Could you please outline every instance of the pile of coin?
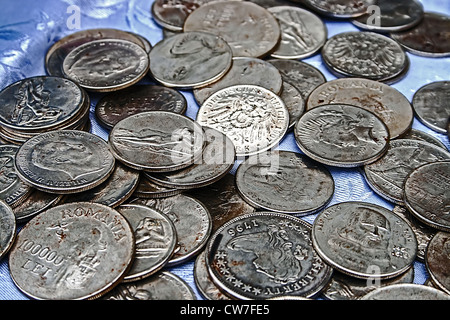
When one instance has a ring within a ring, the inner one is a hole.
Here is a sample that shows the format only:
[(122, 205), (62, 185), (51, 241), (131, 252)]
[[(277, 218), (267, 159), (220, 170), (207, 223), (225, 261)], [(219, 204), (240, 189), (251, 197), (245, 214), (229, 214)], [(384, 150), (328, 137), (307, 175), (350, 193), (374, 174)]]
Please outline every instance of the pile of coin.
[[(447, 133), (449, 81), (436, 82), (420, 88), (411, 102), (389, 84), (406, 77), (411, 65), (405, 50), (438, 57), (450, 52), (443, 43), (427, 50), (415, 49), (404, 34), (429, 27), (428, 15), (416, 1), (400, 1), (395, 8), (386, 1), (376, 2), (383, 14), (376, 28), (368, 23), (367, 10), (375, 1), (306, 1), (275, 5), (258, 1), (209, 1), (172, 3), (156, 0), (150, 9), (157, 24), (173, 34), (152, 45), (140, 35), (113, 29), (89, 29), (64, 37), (49, 48), (44, 62), (48, 75), (22, 80), (0, 91), (0, 127), (3, 189), (0, 194), (1, 233), (0, 256), (8, 254), (11, 277), (19, 289), (32, 299), (197, 299), (193, 289), (169, 269), (195, 260), (194, 281), (203, 299), (377, 299), (391, 296), (399, 286), (407, 298), (450, 299), (448, 244), (450, 225), (448, 219), (450, 154), (443, 144), (423, 132), (411, 129), (414, 116), (438, 133)], [(393, 210), (362, 201), (340, 202), (329, 206), (335, 194), (334, 168), (357, 168), (374, 191), (397, 207)], [(337, 34), (329, 39), (322, 16), (350, 20), (363, 31)], [(101, 94), (92, 116), (109, 132), (107, 141), (89, 132), (90, 94)], [(413, 262), (424, 261), (433, 286), (411, 285), (414, 275)], [(339, 79), (328, 81), (318, 69), (300, 60), (320, 53), (324, 63)], [(190, 90), (199, 106), (194, 119), (186, 115), (187, 102), (180, 90)], [(292, 133), (299, 151), (276, 150), (288, 133)], [(17, 223), (24, 223), (18, 234)]]

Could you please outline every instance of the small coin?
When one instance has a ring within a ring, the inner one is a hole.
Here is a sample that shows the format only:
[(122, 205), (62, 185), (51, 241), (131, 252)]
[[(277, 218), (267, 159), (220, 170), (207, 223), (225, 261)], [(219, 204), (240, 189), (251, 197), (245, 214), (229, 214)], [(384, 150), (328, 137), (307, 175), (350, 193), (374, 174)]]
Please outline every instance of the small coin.
[(234, 218), (225, 223), (212, 235), (207, 247), (206, 256), (206, 263), (210, 275), (215, 284), (234, 298), (249, 300), (274, 298), (278, 296), (300, 296), (309, 298), (321, 291), (330, 279), (333, 270), (316, 254), (311, 242), (311, 225), (299, 218), (284, 214), (271, 212), (258, 212)]
[(368, 165), (364, 166), (364, 171), (366, 180), (371, 188), (379, 195), (384, 198), (399, 205), (403, 205), (404, 183), (409, 173), (420, 166), (429, 163), (439, 161), (450, 160), (450, 153), (441, 148), (423, 141), (406, 139), (399, 139), (390, 141), (387, 152), (377, 161)]
[(14, 214), (11, 208), (7, 203), (0, 199), (0, 260), (7, 254), (13, 245), (16, 238), (16, 232), (17, 228), (16, 219)]
[(323, 21), (313, 13), (300, 7), (296, 7), (289, 5), (272, 7), (268, 8), (268, 11), (273, 14), (280, 24), (281, 32), (281, 39), (279, 44), (271, 54), (271, 58), (286, 59), (304, 59), (313, 55), (319, 51), (325, 43), (327, 39), (327, 29)]
[(448, 99), (450, 96), (450, 81), (436, 81), (423, 86), (417, 90), (413, 97), (412, 104), (417, 118), (427, 127), (435, 131), (443, 134), (447, 133), (447, 124), (450, 117), (450, 106), (448, 103)]
[(429, 12), (425, 12), (423, 18), (419, 24), (410, 29), (400, 32), (391, 33), (390, 36), (409, 52), (416, 55), (430, 57), (446, 57), (450, 55), (450, 16), (439, 13)]
[(361, 202), (343, 202), (331, 206), (319, 213), (313, 224), (312, 233), (313, 244), (319, 255), (333, 267), (343, 273), (357, 278), (366, 279), (376, 276), (380, 279), (388, 279), (399, 275), (411, 267), (417, 255), (417, 241), (409, 223), (386, 208), (369, 203)]
[(402, 136), (403, 139), (413, 139), (427, 142), (435, 145), (444, 149), (445, 150), (447, 150), (447, 148), (443, 142), (436, 137), (420, 130), (415, 129), (411, 129), (407, 134)]
[(450, 249), (450, 234), (447, 232), (438, 232), (433, 238), (430, 243), (427, 249), (426, 256), (426, 268), (429, 274), (433, 284), (448, 294), (450, 294), (450, 258), (448, 253)]
[(303, 3), (310, 8), (315, 11), (325, 16), (335, 18), (352, 18), (360, 16), (366, 13), (369, 6), (374, 4), (377, 2), (374, 0), (333, 0), (329, 1), (317, 0), (305, 0), (301, 3)]
[(219, 80), (231, 68), (232, 62), (232, 52), (230, 46), (220, 37), (211, 33), (196, 31), (179, 33), (164, 39), (155, 44), (149, 55), (150, 63), (150, 72), (154, 79), (165, 86), (186, 89), (190, 89), (202, 87)]
[(361, 300), (407, 300), (411, 301), (424, 300), (450, 300), (450, 296), (442, 291), (425, 285), (417, 284), (396, 284), (389, 286), (379, 288), (369, 293), (361, 298)]
[(201, 6), (192, 12), (186, 19), (183, 28), (184, 32), (191, 31), (203, 31), (212, 33), (224, 39), (230, 45), (234, 57), (251, 57), (262, 58), (268, 55), (279, 43), (281, 36), (281, 31), (279, 23), (273, 15), (266, 9), (254, 3), (247, 1), (212, 1)]
[(71, 79), (87, 90), (98, 92), (108, 92), (123, 89), (132, 85), (139, 81), (147, 74), (149, 67), (149, 58), (147, 52), (140, 46), (130, 41), (113, 39), (103, 39), (85, 43), (77, 47), (68, 53), (63, 62), (63, 70), (65, 77)]
[(286, 81), (283, 81), (283, 88), (280, 96), (288, 110), (289, 116), (289, 125), (288, 130), (292, 130), (299, 119), (303, 114), (305, 110), (305, 102), (300, 91), (293, 85)]
[(136, 189), (133, 193), (131, 197), (143, 198), (147, 199), (152, 198), (162, 198), (172, 196), (177, 194), (182, 193), (183, 189), (177, 189), (164, 187), (157, 184), (149, 180), (142, 172), (140, 178), (139, 183)]
[(127, 117), (141, 112), (152, 111), (169, 111), (182, 114), (187, 110), (187, 101), (183, 94), (174, 89), (162, 86), (154, 85), (136, 85), (116, 92), (109, 93), (102, 97), (97, 103), (95, 107), (95, 111), (96, 119), (105, 127), (110, 129), (121, 120)]
[(173, 171), (187, 167), (194, 163), (202, 154), (205, 142), (203, 130), (200, 125), (186, 116), (166, 111), (149, 111), (136, 114), (128, 117), (120, 121), (114, 126), (109, 135), (108, 140), (111, 150), (116, 158), (126, 165), (138, 170), (142, 170), (154, 172), (164, 172)]
[(356, 167), (373, 162), (380, 158), (386, 151), (389, 144), (389, 133), (388, 129), (381, 119), (371, 112), (356, 106), (340, 104), (330, 104), (316, 107), (306, 112), (299, 120), (294, 129), (295, 139), (300, 150), (313, 159), (324, 164), (340, 167)]
[(225, 134), (235, 145), (237, 157), (247, 156), (266, 151), (278, 145), (281, 140), (287, 131), (289, 124), (289, 113), (284, 103), (279, 96), (269, 90), (259, 86), (249, 85), (235, 85), (219, 90), (208, 98), (200, 108), (197, 114), (196, 122), (203, 126), (215, 129)]
[(33, 189), (29, 196), (27, 196), (25, 200), (17, 206), (13, 208), (14, 214), (18, 223), (23, 223), (28, 221), (33, 217), (46, 210), (56, 205), (61, 203), (62, 195), (54, 194), (45, 192), (35, 189)]
[(70, 300), (95, 299), (108, 291), (120, 282), (130, 266), (134, 255), (134, 237), (132, 229), (124, 217), (115, 210), (100, 204), (81, 202), (56, 206), (38, 215), (28, 222), (21, 230), (10, 252), (9, 259), (9, 265), (12, 278), (17, 287), (27, 295), (35, 299), (44, 300)]
[(247, 158), (238, 168), (236, 172), (236, 185), (242, 197), (251, 205), (260, 209), (298, 215), (304, 215), (317, 212), (328, 204), (334, 193), (334, 180), (326, 167), (298, 153), (286, 151), (274, 151), (269, 153), (265, 153)]
[(106, 180), (114, 170), (115, 160), (105, 141), (97, 135), (77, 130), (60, 130), (42, 133), (30, 139), (19, 148), (15, 160), (15, 165), (18, 176), (28, 184), (42, 191), (51, 193), (66, 194), (79, 192), (94, 188)]

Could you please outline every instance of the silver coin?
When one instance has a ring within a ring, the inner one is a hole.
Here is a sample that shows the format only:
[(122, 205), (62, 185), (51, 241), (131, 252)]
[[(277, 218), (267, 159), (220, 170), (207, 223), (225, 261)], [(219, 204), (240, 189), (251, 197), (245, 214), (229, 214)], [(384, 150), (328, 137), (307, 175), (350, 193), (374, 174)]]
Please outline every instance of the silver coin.
[(324, 16), (336, 18), (351, 18), (356, 17), (362, 15), (366, 13), (369, 6), (375, 4), (377, 0), (331, 0), (327, 1), (321, 0), (305, 0), (301, 2), (308, 7)]
[(63, 198), (63, 195), (54, 194), (45, 192), (35, 189), (33, 189), (23, 202), (13, 208), (14, 214), (18, 223), (22, 223), (26, 222), (33, 217), (46, 210), (56, 205), (61, 203), (61, 199)]
[(306, 109), (309, 110), (319, 105), (332, 104), (345, 104), (354, 105), (370, 111), (379, 117), (388, 127), (391, 140), (400, 137), (411, 129), (414, 117), (413, 109), (408, 99), (400, 92), (396, 89), (386, 84), (374, 80), (358, 78), (343, 78), (329, 81), (319, 86), (310, 94), (306, 103)]
[(24, 181), (39, 190), (51, 193), (66, 194), (79, 192), (94, 188), (106, 180), (111, 174), (115, 166), (115, 160), (106, 143), (103, 139), (93, 134), (76, 130), (60, 130), (42, 133), (30, 139), (19, 148), (15, 160), (15, 165), (18, 176)]
[(236, 186), (242, 197), (250, 204), (259, 209), (298, 215), (305, 215), (317, 212), (328, 204), (334, 193), (334, 180), (326, 167), (298, 153), (287, 151), (274, 151), (269, 153), (265, 153), (247, 158), (238, 168), (236, 172)]
[(136, 189), (133, 193), (131, 197), (144, 198), (144, 199), (157, 198), (162, 198), (172, 196), (183, 192), (183, 189), (177, 189), (164, 187), (157, 184), (149, 180), (144, 173), (141, 173), (141, 177), (138, 185)]
[(232, 64), (232, 52), (230, 46), (220, 37), (211, 33), (195, 31), (183, 32), (164, 39), (155, 44), (149, 55), (150, 63), (150, 72), (154, 79), (165, 86), (186, 89), (190, 89), (202, 87), (219, 80), (230, 68)]
[(381, 119), (371, 112), (356, 106), (340, 104), (331, 104), (316, 107), (304, 113), (297, 123), (294, 129), (295, 139), (299, 147), (306, 155), (319, 162), (329, 165), (340, 167), (356, 167), (373, 162), (383, 156), (387, 149), (389, 144), (389, 133), (388, 129)]
[(338, 77), (356, 77), (369, 79), (379, 81), (387, 81), (396, 77), (403, 73), (408, 65), (408, 59), (403, 49), (397, 42), (386, 36), (372, 32), (354, 32), (342, 32), (327, 40), (322, 50), (322, 57), (328, 69)]
[(203, 31), (213, 33), (223, 38), (230, 46), (234, 56), (263, 58), (269, 54), (278, 44), (281, 37), (281, 32), (279, 24), (275, 17), (266, 9), (254, 3), (247, 1), (212, 1), (201, 6), (188, 15), (184, 23), (183, 31)]
[(271, 212), (258, 212), (234, 218), (225, 223), (212, 235), (207, 247), (206, 256), (206, 262), (209, 273), (215, 284), (234, 298), (249, 300), (274, 298), (278, 296), (300, 296), (309, 298), (321, 291), (331, 278), (332, 270), (316, 253), (311, 242), (311, 225), (299, 218), (284, 214)]
[(369, 293), (361, 298), (361, 300), (407, 300), (411, 301), (420, 300), (450, 300), (450, 296), (442, 291), (431, 287), (419, 284), (396, 284), (390, 286), (379, 288)]
[(414, 233), (409, 223), (386, 208), (369, 203), (361, 202), (343, 202), (332, 206), (319, 213), (313, 224), (312, 233), (313, 244), (319, 255), (332, 266), (341, 272), (357, 278), (367, 279), (373, 277), (384, 279), (395, 277), (409, 269), (412, 265), (417, 255), (417, 241)]
[(273, 14), (280, 24), (281, 32), (281, 39), (279, 44), (271, 54), (271, 58), (286, 59), (304, 59), (313, 55), (319, 51), (326, 42), (328, 31), (323, 21), (313, 13), (300, 7), (296, 7), (289, 5), (272, 7), (268, 8), (268, 11)]
[(224, 133), (235, 145), (237, 157), (247, 156), (268, 150), (278, 145), (281, 140), (287, 131), (289, 124), (289, 113), (284, 103), (279, 96), (267, 89), (258, 86), (250, 85), (235, 85), (220, 90), (208, 98), (200, 108), (197, 114), (196, 120), (201, 126), (210, 127)]
[(124, 40), (108, 39), (102, 39), (89, 42), (81, 45), (72, 50), (64, 59), (63, 70), (65, 77), (71, 79), (87, 90), (99, 92), (107, 92), (122, 89), (130, 86), (138, 82), (147, 74), (149, 67), (149, 58), (147, 52), (140, 46), (132, 42)]
[(128, 117), (118, 122), (109, 133), (108, 142), (115, 157), (124, 164), (138, 170), (164, 172), (173, 171), (187, 167), (194, 163), (202, 154), (205, 142), (203, 130), (200, 125), (186, 116), (166, 111), (149, 111), (136, 114)]
[(224, 88), (234, 85), (257, 85), (270, 90), (277, 94), (278, 94), (282, 91), (283, 81), (280, 73), (277, 68), (268, 62), (259, 58), (247, 57), (233, 57), (232, 61), (232, 65), (229, 71), (219, 80), (205, 87), (193, 90), (194, 96), (198, 104), (201, 105), (214, 93)]
[(56, 206), (38, 215), (28, 222), (20, 231), (9, 255), (9, 266), (12, 279), (19, 289), (27, 295), (35, 299), (44, 300), (70, 300), (95, 299), (108, 291), (120, 282), (130, 266), (134, 255), (134, 237), (132, 229), (124, 217), (113, 209), (99, 204), (82, 202)]
[(433, 238), (430, 242), (426, 254), (426, 268), (430, 276), (432, 283), (438, 288), (442, 290), (448, 294), (450, 294), (450, 259), (448, 253), (450, 249), (449, 232), (438, 232)]
[(447, 150), (447, 148), (443, 142), (441, 140), (434, 136), (423, 131), (415, 129), (411, 129), (407, 134), (402, 136), (403, 139), (413, 139), (427, 142), (435, 145), (444, 149), (445, 150)]
[(403, 186), (408, 174), (420, 166), (428, 163), (446, 160), (450, 160), (450, 153), (441, 148), (423, 141), (406, 139), (391, 140), (387, 152), (377, 161), (368, 165), (364, 166), (364, 171), (366, 180), (371, 188), (380, 196), (390, 201), (400, 205), (404, 204), (403, 197), (404, 190)]
[(13, 245), (16, 238), (17, 225), (15, 216), (11, 208), (7, 203), (0, 199), (0, 260), (7, 254)]
[(154, 274), (166, 266), (174, 251), (177, 243), (177, 234), (174, 225), (168, 216), (146, 206), (137, 204), (122, 204), (115, 209), (125, 217), (131, 226), (134, 232), (135, 242), (135, 255), (131, 267), (124, 276), (123, 281), (127, 282), (140, 280)]
[(448, 100), (450, 96), (450, 81), (436, 81), (425, 85), (418, 89), (413, 96), (412, 103), (417, 118), (427, 127), (435, 131), (443, 134), (447, 133), (447, 124), (450, 117), (450, 107), (448, 103)]
[(283, 89), (280, 95), (281, 98), (285, 104), (289, 114), (289, 121), (290, 119), (288, 130), (292, 130), (299, 119), (303, 114), (305, 110), (305, 102), (300, 91), (293, 85), (287, 81), (283, 81)]

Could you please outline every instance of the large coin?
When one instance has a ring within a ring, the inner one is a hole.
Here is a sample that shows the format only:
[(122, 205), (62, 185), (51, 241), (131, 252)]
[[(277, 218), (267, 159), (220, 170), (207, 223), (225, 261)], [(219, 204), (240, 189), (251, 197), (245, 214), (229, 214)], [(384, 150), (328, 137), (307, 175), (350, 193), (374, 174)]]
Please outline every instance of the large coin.
[(94, 188), (106, 180), (114, 170), (115, 160), (105, 141), (94, 134), (75, 130), (59, 130), (42, 133), (30, 139), (20, 147), (16, 154), (15, 164), (18, 175), (22, 180), (40, 190), (52, 193), (65, 194), (79, 192)]
[(417, 284), (396, 284), (376, 289), (361, 298), (363, 300), (387, 300), (391, 301), (398, 300), (410, 301), (425, 300), (450, 300), (450, 295), (449, 295), (442, 291), (425, 285)]
[(150, 72), (154, 79), (165, 86), (187, 89), (197, 88), (205, 86), (218, 80), (229, 70), (232, 64), (232, 52), (230, 46), (221, 38), (211, 33), (194, 31), (175, 34), (176, 35), (163, 39), (154, 46), (149, 55), (150, 61)]
[(17, 228), (16, 219), (11, 207), (2, 200), (0, 200), (0, 260), (8, 253), (15, 241), (16, 237), (16, 232)]
[(324, 164), (340, 167), (356, 167), (373, 162), (380, 158), (386, 151), (389, 144), (389, 134), (388, 129), (381, 119), (371, 112), (356, 106), (340, 104), (332, 104), (319, 106), (308, 111), (299, 119), (294, 129), (295, 138), (300, 150), (313, 159)]
[(135, 246), (133, 231), (124, 217), (115, 210), (103, 205), (91, 203), (73, 203), (54, 207), (36, 216), (26, 224), (18, 235), (15, 243), (10, 252), (9, 263), (12, 279), (19, 289), (32, 298), (43, 300), (60, 300), (93, 299), (105, 293), (120, 282), (130, 266), (134, 255)]
[(349, 18), (356, 17), (362, 15), (366, 13), (369, 6), (375, 4), (376, 0), (331, 0), (327, 1), (319, 0), (306, 0), (302, 2), (308, 7), (322, 15), (335, 18)]
[(232, 47), (233, 56), (238, 56), (262, 58), (270, 53), (278, 44), (281, 37), (281, 32), (279, 24), (275, 17), (266, 9), (254, 3), (247, 1), (212, 1), (201, 6), (192, 12), (186, 19), (183, 28), (184, 32), (191, 31), (203, 31), (215, 34), (223, 38)]
[(219, 228), (212, 236), (207, 247), (206, 256), (206, 263), (212, 279), (216, 285), (233, 297), (245, 300), (274, 298), (278, 296), (294, 296), (311, 297), (318, 293), (330, 280), (332, 269), (316, 254), (311, 241), (311, 225), (299, 218), (284, 214), (269, 212), (257, 212), (232, 219)]
[(228, 136), (235, 145), (237, 157), (246, 156), (265, 151), (277, 146), (287, 131), (289, 124), (289, 113), (284, 103), (279, 96), (267, 89), (258, 86), (250, 85), (235, 85), (220, 90), (209, 97), (199, 109), (196, 120), (200, 125), (218, 130)]
[(448, 294), (450, 294), (450, 254), (449, 256), (450, 248), (450, 234), (447, 232), (438, 232), (433, 238), (430, 243), (427, 249), (426, 256), (426, 267), (428, 272), (429, 272), (432, 283), (442, 290)]
[(327, 208), (318, 215), (313, 224), (312, 237), (314, 247), (322, 258), (339, 271), (354, 277), (365, 279), (372, 277), (383, 279), (395, 277), (409, 269), (412, 265), (417, 255), (417, 241), (409, 223), (386, 208), (365, 202), (343, 202)]

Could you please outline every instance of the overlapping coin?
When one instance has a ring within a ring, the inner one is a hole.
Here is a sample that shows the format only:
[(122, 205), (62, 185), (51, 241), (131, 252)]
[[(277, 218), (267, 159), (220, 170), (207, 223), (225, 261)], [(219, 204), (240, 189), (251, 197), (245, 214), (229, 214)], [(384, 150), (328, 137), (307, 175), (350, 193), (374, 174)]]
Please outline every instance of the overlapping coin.
[(9, 251), (13, 245), (16, 238), (16, 232), (17, 228), (16, 219), (14, 214), (10, 206), (4, 201), (0, 200), (0, 259), (2, 259)]

